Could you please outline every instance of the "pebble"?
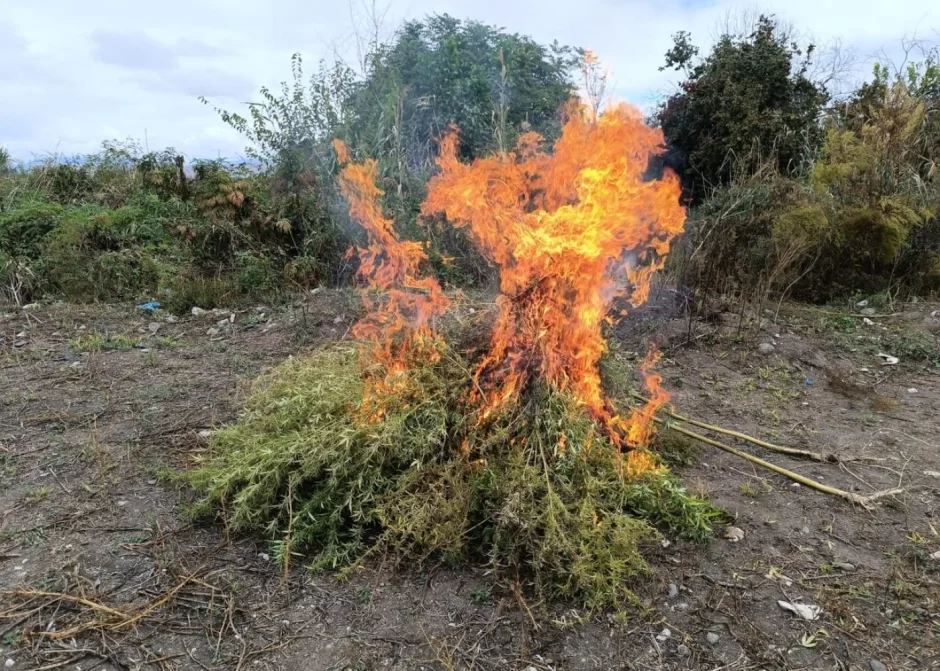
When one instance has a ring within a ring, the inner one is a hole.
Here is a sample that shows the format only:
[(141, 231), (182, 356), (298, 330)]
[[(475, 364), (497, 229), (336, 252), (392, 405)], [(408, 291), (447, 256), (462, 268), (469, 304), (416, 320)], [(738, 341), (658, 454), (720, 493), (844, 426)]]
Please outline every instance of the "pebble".
[(211, 337), (217, 336), (220, 332), (218, 328), (209, 328), (205, 334)]
[(863, 315), (875, 315), (877, 311), (873, 308), (868, 307), (864, 308), (859, 312)]
[(714, 632), (708, 632), (706, 636), (707, 642), (712, 645), (716, 645), (719, 642), (720, 638), (718, 634)]
[(677, 585), (671, 582), (668, 587), (668, 598), (672, 599), (673, 598), (677, 597), (679, 593), (679, 589)]
[(677, 652), (679, 656), (684, 657), (689, 656), (691, 653), (689, 647), (684, 644), (680, 644), (677, 648)]
[(808, 526), (804, 526), (800, 529), (800, 533), (803, 535), (808, 535), (812, 532)]
[(196, 317), (198, 317), (202, 315), (206, 312), (204, 309), (197, 307), (194, 306), (191, 311), (191, 314)]
[(887, 671), (887, 667), (881, 662), (872, 658), (869, 662), (869, 666), (872, 671)]
[(847, 562), (834, 562), (833, 566), (843, 571), (847, 572), (851, 572), (856, 570), (855, 565)]
[(160, 329), (162, 325), (158, 322), (150, 322), (148, 325), (148, 330), (153, 334), (157, 333)]
[(737, 527), (731, 526), (726, 528), (724, 535), (725, 538), (731, 542), (738, 542), (744, 538), (745, 534), (743, 530)]
[(775, 349), (774, 344), (767, 342), (759, 344), (758, 349), (761, 354), (768, 355), (772, 353)]
[(671, 632), (668, 628), (664, 628), (660, 634), (656, 636), (656, 639), (661, 642), (665, 641), (671, 637)]
[(5, 662), (4, 666), (6, 667), (4, 668), (11, 668), (14, 666), (15, 662), (12, 658), (8, 658)]
[(117, 502), (117, 506), (122, 507), (127, 505), (129, 501), (125, 500), (120, 500), (118, 501)]

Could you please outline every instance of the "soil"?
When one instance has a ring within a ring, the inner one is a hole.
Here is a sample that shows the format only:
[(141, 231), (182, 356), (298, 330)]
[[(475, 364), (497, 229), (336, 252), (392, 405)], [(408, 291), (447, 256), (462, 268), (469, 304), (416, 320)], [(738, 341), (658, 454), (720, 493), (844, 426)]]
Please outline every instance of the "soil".
[[(208, 430), (235, 420), (246, 383), (261, 370), (305, 349), (347, 336), (359, 306), (351, 292), (322, 291), (292, 305), (181, 317), (176, 322), (126, 306), (42, 306), (28, 310), (0, 306), (0, 662), (13, 669), (277, 669), (307, 671), (386, 669), (586, 670), (591, 669), (857, 669), (940, 669), (940, 411), (940, 360), (928, 303), (899, 306), (861, 318), (836, 310), (785, 304), (759, 316), (724, 308), (707, 321), (688, 321), (666, 291), (617, 326), (612, 346), (624, 357), (655, 343), (666, 353), (659, 367), (678, 412), (773, 442), (835, 455), (838, 464), (805, 461), (756, 449), (761, 457), (824, 483), (862, 494), (898, 487), (903, 493), (881, 499), (871, 511), (801, 485), (705, 445), (681, 472), (686, 484), (731, 513), (742, 540), (722, 527), (709, 545), (696, 545), (670, 537), (651, 552), (652, 574), (632, 587), (637, 599), (621, 612), (586, 613), (560, 604), (529, 603), (480, 567), (396, 569), (377, 564), (348, 578), (310, 573), (297, 556), (285, 570), (259, 538), (229, 536), (221, 526), (193, 524), (185, 512), (193, 497), (177, 476), (209, 449)], [(808, 621), (780, 607), (780, 601), (821, 607), (817, 620)], [(898, 365), (884, 365), (880, 352), (900, 357)]]

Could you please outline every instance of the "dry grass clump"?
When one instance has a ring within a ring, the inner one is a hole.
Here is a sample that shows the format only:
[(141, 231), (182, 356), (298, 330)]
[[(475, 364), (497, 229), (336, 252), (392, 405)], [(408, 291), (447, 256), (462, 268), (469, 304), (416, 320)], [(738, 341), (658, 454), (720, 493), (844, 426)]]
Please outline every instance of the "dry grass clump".
[(665, 468), (633, 476), (624, 474), (624, 461), (599, 427), (566, 396), (544, 388), (532, 389), (521, 402), (487, 425), (479, 426), (464, 393), (471, 381), (465, 362), (443, 345), (439, 364), (415, 364), (380, 401), (385, 413), (380, 422), (362, 414), (363, 380), (355, 347), (334, 346), (286, 362), (258, 379), (240, 421), (214, 435), (212, 454), (189, 475), (191, 481), (203, 495), (196, 511), (221, 514), (232, 529), (264, 532), (281, 560), (303, 551), (312, 556), (312, 569), (355, 566), (374, 551), (412, 563), (433, 557), (455, 562), (484, 560), (494, 568), (526, 576), (541, 597), (571, 597), (593, 607), (618, 602), (627, 596), (629, 580), (648, 569), (641, 550), (663, 531), (705, 541), (719, 512), (706, 502), (689, 495)]

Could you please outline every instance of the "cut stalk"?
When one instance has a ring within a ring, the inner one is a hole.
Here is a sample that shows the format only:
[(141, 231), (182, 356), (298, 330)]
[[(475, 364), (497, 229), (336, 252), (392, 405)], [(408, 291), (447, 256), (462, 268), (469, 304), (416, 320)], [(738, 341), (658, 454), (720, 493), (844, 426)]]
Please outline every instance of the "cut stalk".
[(893, 489), (880, 491), (864, 496), (826, 485), (742, 451), (662, 419), (655, 418), (653, 420), (689, 437), (717, 448), (784, 476), (798, 483), (823, 493), (839, 497), (870, 510), (874, 501), (889, 496), (902, 493), (904, 489)]
[[(833, 463), (838, 462), (838, 458), (833, 454), (825, 455), (815, 452), (782, 446), (767, 442), (749, 435), (736, 431), (728, 429), (683, 416), (667, 408), (661, 408), (660, 411), (681, 422), (740, 439), (771, 451), (792, 456), (807, 458), (815, 461)], [(634, 393), (630, 395), (638, 400), (646, 402), (646, 398)]]

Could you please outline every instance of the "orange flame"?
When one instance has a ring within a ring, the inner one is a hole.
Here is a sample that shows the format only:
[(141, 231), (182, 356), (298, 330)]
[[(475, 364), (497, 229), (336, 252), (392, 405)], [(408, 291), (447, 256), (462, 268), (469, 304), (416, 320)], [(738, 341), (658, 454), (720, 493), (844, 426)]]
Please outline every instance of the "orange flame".
[(630, 446), (639, 447), (647, 445), (655, 432), (653, 418), (658, 410), (667, 404), (671, 398), (669, 393), (661, 387), (662, 377), (651, 370), (661, 358), (662, 354), (655, 346), (651, 344), (647, 355), (639, 367), (644, 379), (646, 388), (650, 395), (649, 399), (642, 407), (634, 409), (628, 423), (627, 442)]
[(376, 185), (377, 163), (371, 159), (359, 164), (351, 162), (347, 147), (341, 140), (335, 140), (334, 145), (340, 164), (344, 165), (338, 179), (340, 191), (348, 203), (350, 216), (365, 228), (368, 241), (367, 247), (355, 249), (360, 261), (358, 277), (366, 283), (361, 297), (369, 314), (353, 327), (353, 335), (372, 343), (372, 360), (383, 365), (385, 377), (367, 378), (366, 407), (371, 407), (372, 419), (381, 418), (381, 404), (367, 402), (383, 393), (401, 390), (410, 357), (420, 355), (433, 359), (437, 356), (433, 326), (434, 319), (447, 309), (449, 300), (434, 277), (419, 277), (420, 267), (428, 258), (420, 242), (400, 240), (393, 227), (393, 221), (383, 215), (381, 206), (382, 190)]
[[(478, 159), (469, 165), (458, 162), (456, 129), (442, 139), (438, 164), (441, 172), (431, 180), (423, 214), (443, 213), (453, 225), (468, 227), (476, 246), (500, 270), (499, 312), (488, 352), (477, 369), (474, 396), (483, 401), (482, 420), (518, 397), (533, 378), (541, 378), (556, 389), (572, 394), (608, 427), (618, 445), (623, 421), (614, 416), (602, 391), (598, 363), (607, 346), (601, 330), (616, 297), (625, 297), (636, 307), (647, 300), (652, 275), (661, 268), (673, 238), (682, 231), (686, 213), (679, 202), (680, 184), (675, 174), (667, 170), (659, 181), (646, 178), (649, 160), (664, 144), (662, 132), (646, 126), (638, 109), (624, 104), (613, 106), (597, 118), (578, 103), (567, 109), (567, 121), (551, 155), (541, 149), (542, 138), (533, 132), (522, 135), (514, 152)], [(642, 438), (646, 429), (633, 431)]]

